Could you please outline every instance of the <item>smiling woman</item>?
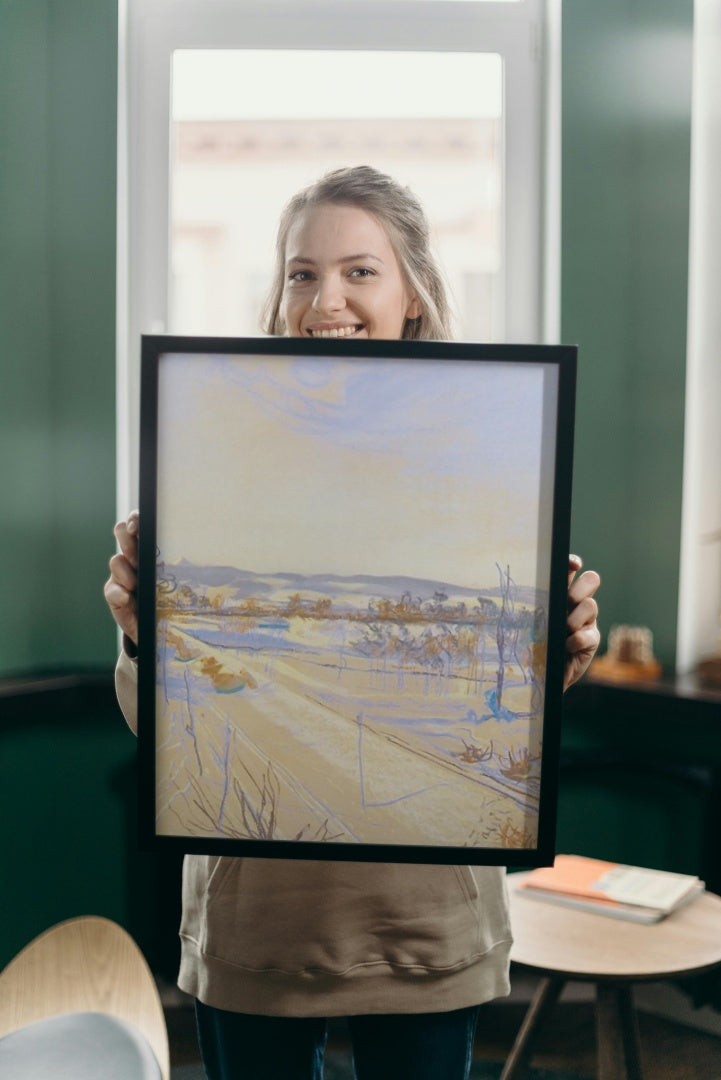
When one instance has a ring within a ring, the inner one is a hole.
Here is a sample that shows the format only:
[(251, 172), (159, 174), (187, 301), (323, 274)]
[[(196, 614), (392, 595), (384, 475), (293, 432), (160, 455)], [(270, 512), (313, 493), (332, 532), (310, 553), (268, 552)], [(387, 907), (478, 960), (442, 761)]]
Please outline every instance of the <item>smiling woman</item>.
[(367, 166), (334, 170), (292, 198), (281, 217), (276, 246), (275, 276), (263, 324), (268, 333), (307, 336), (425, 339), (447, 339), (452, 337), (449, 309), (441, 274), (431, 253), (429, 231), (424, 211), (415, 195), (388, 176)]
[[(139, 561), (137, 515), (115, 527), (122, 554), (111, 559), (106, 596), (120, 626), (144, 644), (137, 670), (130, 651), (119, 660), (117, 687), (127, 719), (136, 726), (139, 691), (144, 707), (166, 700), (158, 746), (176, 748), (176, 727), (189, 740), (158, 774), (154, 810), (160, 833), (184, 846), (196, 831), (196, 814), (211, 822), (211, 842), (225, 836), (230, 799), (238, 806), (231, 833), (252, 857), (188, 855), (184, 867), (180, 987), (196, 999), (200, 1044), (209, 1077), (242, 1072), (248, 1079), (321, 1074), (327, 1015), (374, 1021), (352, 1035), (357, 1080), (447, 1080), (468, 1076), (479, 1004), (507, 993), (510, 938), (504, 876), (498, 865), (542, 842), (536, 775), (526, 771), (524, 792), (508, 791), (510, 765), (539, 759), (539, 710), (545, 699), (533, 674), (509, 686), (507, 643), (511, 555), (506, 554), (502, 603), (479, 601), (481, 552), (501, 507), (520, 503), (535, 536), (544, 516), (514, 481), (485, 484), (490, 454), (467, 454), (479, 471), (467, 489), (466, 458), (454, 454), (496, 425), (497, 460), (507, 461), (503, 408), (481, 423), (489, 398), (459, 395), (470, 438), (453, 439), (448, 457), (446, 431), (461, 428), (425, 411), (441, 400), (450, 380), (445, 369), (420, 397), (422, 436), (394, 445), (324, 441), (302, 419), (332, 421), (331, 394), (303, 363), (290, 418), (274, 407), (294, 384), (288, 358), (340, 349), (341, 370), (357, 383), (366, 349), (384, 361), (362, 410), (370, 418), (387, 409), (382, 435), (393, 443), (411, 413), (410, 402), (430, 369), (407, 361), (435, 357), (449, 364), (450, 344), (410, 344), (395, 372), (386, 351), (401, 337), (438, 337), (445, 308), (443, 283), (429, 249), (425, 212), (412, 192), (376, 169), (360, 166), (333, 171), (292, 198), (281, 220), (269, 328), (278, 338), (262, 345), (285, 369), (280, 395), (271, 393), (271, 427), (260, 428), (260, 400), (238, 401), (228, 424), (214, 407), (210, 427), (231, 437), (226, 467), (211, 468), (202, 458), (209, 439), (190, 440), (188, 424), (169, 414), (183, 450), (196, 449), (187, 469), (163, 445), (160, 474), (144, 459), (143, 522), (153, 521), (155, 491), (166, 508), (178, 491), (185, 506), (193, 476), (212, 497), (206, 513), (193, 504), (193, 519), (234, 545), (226, 563), (252, 579), (249, 609), (241, 605), (232, 616), (268, 644), (268, 620), (289, 625), (290, 655), (274, 629), (269, 656), (256, 655), (256, 637), (239, 671), (229, 671), (215, 654), (217, 641), (185, 640), (187, 602), (212, 621), (224, 602), (220, 592), (203, 605), (191, 580), (184, 580), (169, 604), (166, 579), (181, 581), (180, 562), (169, 568), (165, 525), (144, 527)], [(582, 675), (599, 643), (594, 599), (599, 577), (562, 554), (569, 586), (554, 606), (566, 620), (564, 686)], [(458, 820), (456, 781), (471, 798), (471, 818), (454, 827), (453, 849), (493, 840), (480, 865), (447, 867), (441, 850), (427, 853), (444, 865), (419, 866), (418, 838), (438, 840), (435, 825)], [(479, 719), (466, 694), (479, 687), (496, 748), (518, 720), (522, 746), (506, 745), (479, 820), (478, 781), (463, 770), (490, 759), (489, 745), (463, 742)], [(538, 671), (548, 565), (528, 601), (513, 647), (518, 667)], [(383, 853), (383, 818), (397, 805), (401, 821), (391, 856), (410, 843), (410, 863), (350, 861), (339, 845), (348, 834), (375, 861)], [(429, 531), (425, 513), (440, 523), (431, 538), (431, 564), (455, 574), (467, 563), (462, 595), (443, 577), (408, 576)], [(160, 552), (162, 606), (137, 614), (136, 566), (154, 570)], [(446, 725), (426, 693), (439, 688), (464, 731), (448, 759)], [(421, 721), (411, 769), (400, 750), (398, 724), (385, 725), (390, 714)], [(316, 587), (308, 609), (297, 567), (319, 557), (321, 575), (334, 577), (330, 590)], [(272, 842), (318, 844), (299, 859), (255, 858), (258, 842)], [(497, 667), (484, 690), (487, 611), (496, 611)], [(478, 604), (476, 624), (453, 630), (439, 610), (451, 597), (456, 618), (467, 621), (468, 604)], [(162, 609), (166, 667), (157, 677), (155, 632)], [(397, 339), (355, 344), (307, 340), (335, 332), (336, 336)], [(145, 431), (163, 414), (152, 395), (144, 399)], [(537, 453), (535, 499), (552, 486)], [(329, 752), (308, 759), (295, 729)], [(390, 594), (353, 590), (372, 578), (390, 586)], [(329, 619), (328, 603), (349, 606), (354, 618)], [(501, 540), (507, 554), (516, 534), (513, 514)], [(542, 414), (556, 431), (541, 378)], [(266, 382), (269, 366), (262, 361), (250, 384)], [(392, 697), (385, 681), (391, 665), (396, 668)], [(322, 788), (329, 774), (340, 804)], [(403, 686), (419, 703), (399, 702)], [(233, 695), (219, 711), (215, 694)], [(302, 1035), (303, 1045), (291, 1047), (291, 1031)], [(459, 558), (458, 536), (471, 537)]]

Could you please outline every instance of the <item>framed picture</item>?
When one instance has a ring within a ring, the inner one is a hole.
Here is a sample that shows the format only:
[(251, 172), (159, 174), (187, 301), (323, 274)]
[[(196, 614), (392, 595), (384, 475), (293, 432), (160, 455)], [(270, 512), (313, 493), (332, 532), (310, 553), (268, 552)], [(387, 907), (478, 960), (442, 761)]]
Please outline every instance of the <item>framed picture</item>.
[(405, 862), (541, 865), (553, 859), (564, 658), (576, 353), (572, 347), (335, 340), (153, 337), (142, 339), (139, 722), (141, 777), (141, 838), (145, 846), (214, 854)]

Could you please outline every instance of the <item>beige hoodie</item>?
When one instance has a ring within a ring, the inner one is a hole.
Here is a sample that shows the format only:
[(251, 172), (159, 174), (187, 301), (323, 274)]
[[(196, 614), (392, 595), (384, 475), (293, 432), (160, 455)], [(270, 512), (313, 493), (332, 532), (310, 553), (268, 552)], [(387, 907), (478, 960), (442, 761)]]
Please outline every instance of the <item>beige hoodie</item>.
[[(377, 1013), (408, 1013), (446, 1011), (481, 1003), (509, 993), (508, 969), (511, 940), (504, 868), (494, 867), (434, 866), (187, 855), (184, 862), (179, 987), (207, 1004), (231, 1011), (280, 1016), (338, 1016)], [(132, 730), (137, 729), (137, 665), (124, 652), (117, 663), (116, 682), (119, 703)]]

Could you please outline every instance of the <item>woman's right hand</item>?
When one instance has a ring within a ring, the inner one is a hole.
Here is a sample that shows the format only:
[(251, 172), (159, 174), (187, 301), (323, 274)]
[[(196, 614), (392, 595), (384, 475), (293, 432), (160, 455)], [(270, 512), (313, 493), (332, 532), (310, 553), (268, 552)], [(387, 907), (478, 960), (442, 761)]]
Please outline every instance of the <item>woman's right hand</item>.
[(109, 561), (110, 575), (104, 587), (104, 596), (115, 621), (125, 635), (137, 646), (138, 638), (137, 589), (139, 514), (135, 509), (129, 515), (127, 520), (116, 523), (113, 531), (120, 549)]

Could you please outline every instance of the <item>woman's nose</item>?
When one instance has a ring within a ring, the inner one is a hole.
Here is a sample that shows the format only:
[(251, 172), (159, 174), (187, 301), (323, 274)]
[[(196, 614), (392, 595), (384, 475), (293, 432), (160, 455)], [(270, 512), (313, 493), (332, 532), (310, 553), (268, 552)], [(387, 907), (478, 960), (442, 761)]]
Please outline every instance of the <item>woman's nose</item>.
[(313, 304), (314, 309), (320, 313), (330, 313), (340, 311), (345, 305), (345, 298), (341, 280), (335, 275), (327, 275), (319, 278)]

